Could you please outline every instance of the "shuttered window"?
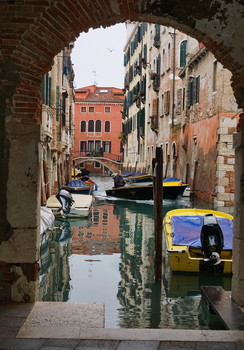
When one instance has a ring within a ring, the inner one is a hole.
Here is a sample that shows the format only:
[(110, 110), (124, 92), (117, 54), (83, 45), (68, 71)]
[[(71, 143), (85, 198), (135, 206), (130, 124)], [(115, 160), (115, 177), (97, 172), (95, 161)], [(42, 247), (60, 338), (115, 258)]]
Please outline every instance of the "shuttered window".
[(50, 78), (48, 74), (45, 74), (41, 85), (41, 91), (42, 103), (50, 107), (51, 107), (51, 76)]
[(59, 91), (59, 86), (56, 86), (56, 120), (59, 121), (60, 107)]
[(170, 91), (168, 91), (170, 90), (166, 91), (165, 95), (164, 108), (165, 106), (164, 114), (168, 115), (170, 111)]
[(177, 114), (181, 114), (182, 108), (182, 89), (178, 89), (177, 92), (177, 99), (176, 108), (176, 112)]
[(190, 106), (199, 102), (200, 83), (200, 76), (198, 76), (188, 83), (188, 98), (187, 105)]
[(186, 54), (187, 44), (187, 40), (185, 40), (181, 42), (180, 47), (180, 67), (185, 67), (186, 65)]

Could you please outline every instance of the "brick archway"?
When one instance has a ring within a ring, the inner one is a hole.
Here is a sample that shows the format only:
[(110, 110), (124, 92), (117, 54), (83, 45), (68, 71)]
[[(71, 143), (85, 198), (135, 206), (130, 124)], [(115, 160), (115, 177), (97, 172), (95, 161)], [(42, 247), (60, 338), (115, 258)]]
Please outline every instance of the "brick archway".
[[(27, 288), (31, 302), (36, 299), (37, 264), (38, 256), (36, 239), (39, 216), (30, 216), (30, 211), (36, 212), (39, 204), (39, 149), (41, 105), (40, 96), (40, 85), (43, 75), (50, 70), (54, 56), (60, 52), (66, 44), (78, 37), (79, 33), (102, 26), (108, 26), (127, 20), (157, 23), (174, 27), (203, 42), (222, 64), (232, 72), (232, 85), (239, 107), (244, 108), (244, 79), (243, 56), (244, 44), (243, 33), (244, 29), (242, 0), (207, 0), (199, 2), (192, 0), (185, 2), (181, 0), (163, 1), (148, 1), (142, 0), (124, 1), (110, 0), (106, 2), (95, 0), (91, 3), (85, 0), (35, 1), (23, 0), (21, 4), (2, 0), (1, 4), (2, 22), (1, 34), (0, 75), (1, 83), (0, 92), (1, 104), (0, 115), (1, 127), (0, 148), (1, 184), (0, 221), (1, 225), (0, 240), (0, 249), (2, 272), (8, 266), (7, 271), (13, 274), (13, 284), (6, 283), (3, 276), (5, 292), (0, 295), (0, 299), (20, 300), (18, 293), (19, 286), (15, 281), (21, 279), (21, 285)], [(236, 216), (236, 251), (244, 243), (244, 237), (240, 233), (243, 226), (243, 192), (244, 116), (242, 113), (239, 125), (239, 133), (236, 139), (238, 169), (236, 173), (237, 181)], [(237, 258), (234, 273), (234, 291), (237, 301), (244, 304), (243, 296), (239, 297), (244, 286), (244, 277), (238, 266), (240, 258)]]

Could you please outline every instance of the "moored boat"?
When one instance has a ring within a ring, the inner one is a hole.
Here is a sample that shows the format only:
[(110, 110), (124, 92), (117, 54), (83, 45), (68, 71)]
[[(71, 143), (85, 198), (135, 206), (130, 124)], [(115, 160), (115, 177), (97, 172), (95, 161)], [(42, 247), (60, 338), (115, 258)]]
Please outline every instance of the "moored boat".
[(164, 236), (163, 245), (163, 249), (169, 262), (172, 272), (189, 272), (212, 271), (222, 273), (231, 274), (232, 270), (232, 250), (233, 228), (233, 216), (218, 211), (201, 209), (190, 209), (177, 209), (169, 211), (165, 216), (163, 222), (163, 232)]
[(75, 179), (65, 184), (67, 185), (63, 186), (71, 193), (80, 194), (91, 194), (97, 188), (96, 183), (92, 180), (88, 178), (86, 181), (78, 180), (80, 179)]
[[(135, 200), (153, 200), (153, 183), (137, 184), (135, 183), (130, 185), (126, 185), (122, 187), (107, 189), (106, 192), (107, 196)], [(163, 199), (168, 199), (175, 200), (179, 196), (181, 196), (188, 185), (184, 184), (180, 181), (166, 181), (167, 179), (162, 182), (163, 192)]]
[(124, 180), (128, 183), (138, 183), (151, 182), (153, 181), (153, 177), (152, 174), (142, 173), (138, 172), (137, 174), (136, 172), (131, 174), (131, 175), (123, 176), (123, 171), (122, 174), (123, 178), (124, 176)]
[(67, 202), (67, 200), (64, 195), (61, 199), (61, 203), (54, 194), (52, 196), (48, 198), (46, 205), (49, 208), (51, 208), (55, 217), (72, 218), (78, 218), (87, 217), (89, 214), (93, 201), (93, 196), (91, 195), (76, 194), (72, 194), (71, 199), (72, 197), (72, 201)]
[(55, 218), (53, 213), (51, 209), (44, 206), (41, 206), (40, 209), (40, 234), (44, 233), (47, 230), (52, 230), (54, 227), (54, 222)]

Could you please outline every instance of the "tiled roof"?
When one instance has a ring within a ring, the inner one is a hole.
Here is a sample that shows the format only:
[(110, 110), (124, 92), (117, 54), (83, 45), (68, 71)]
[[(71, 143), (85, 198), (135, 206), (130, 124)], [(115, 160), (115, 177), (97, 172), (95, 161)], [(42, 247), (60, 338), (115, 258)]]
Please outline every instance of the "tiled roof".
[(122, 103), (124, 98), (124, 95), (122, 89), (115, 88), (111, 87), (103, 87), (89, 86), (91, 87), (86, 87), (78, 89), (75, 90), (76, 94), (76, 97), (75, 101), (78, 102), (82, 102), (89, 103), (87, 102), (106, 103)]

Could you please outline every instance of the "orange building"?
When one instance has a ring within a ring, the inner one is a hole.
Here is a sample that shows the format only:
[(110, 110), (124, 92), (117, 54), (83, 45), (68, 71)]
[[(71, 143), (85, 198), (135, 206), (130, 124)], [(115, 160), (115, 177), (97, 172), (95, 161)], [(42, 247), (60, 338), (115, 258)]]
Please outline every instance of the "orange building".
[(96, 157), (98, 160), (102, 158), (107, 158), (119, 161), (122, 159), (121, 144), (119, 137), (122, 130), (122, 113), (124, 94), (122, 89), (111, 87), (98, 87), (95, 85), (80, 88), (75, 90), (75, 121), (74, 144), (74, 150), (73, 159), (79, 157), (90, 157), (86, 160), (82, 159), (76, 163), (80, 169), (84, 168), (93, 173), (102, 173), (106, 172), (106, 169), (99, 161), (91, 161), (91, 157)]

